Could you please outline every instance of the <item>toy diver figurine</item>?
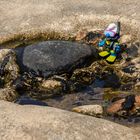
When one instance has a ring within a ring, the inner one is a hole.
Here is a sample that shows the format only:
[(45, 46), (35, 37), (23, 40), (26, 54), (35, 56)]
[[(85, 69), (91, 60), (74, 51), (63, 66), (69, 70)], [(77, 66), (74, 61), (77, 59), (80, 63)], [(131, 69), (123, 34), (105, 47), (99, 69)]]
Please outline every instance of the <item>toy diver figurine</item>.
[(101, 47), (105, 50), (101, 52), (100, 51), (99, 56), (100, 56), (107, 59), (105, 60), (109, 62), (109, 63), (113, 63), (116, 59), (118, 55), (121, 51), (121, 47), (118, 40), (120, 37), (120, 22), (116, 22), (118, 23), (112, 23), (108, 26), (104, 32), (105, 38), (100, 41), (99, 43), (99, 47)]

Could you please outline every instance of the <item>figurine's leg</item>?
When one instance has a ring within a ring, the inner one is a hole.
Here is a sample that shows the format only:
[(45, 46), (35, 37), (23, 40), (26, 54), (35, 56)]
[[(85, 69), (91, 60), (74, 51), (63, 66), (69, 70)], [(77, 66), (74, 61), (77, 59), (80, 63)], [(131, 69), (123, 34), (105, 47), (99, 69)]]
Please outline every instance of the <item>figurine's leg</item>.
[(110, 63), (114, 63), (116, 59), (117, 55), (114, 50), (112, 50), (110, 51), (110, 55), (111, 56), (107, 57), (106, 61)]
[(103, 57), (103, 58), (108, 56), (109, 54), (110, 56), (110, 52), (108, 51), (103, 51), (99, 53), (99, 56)]

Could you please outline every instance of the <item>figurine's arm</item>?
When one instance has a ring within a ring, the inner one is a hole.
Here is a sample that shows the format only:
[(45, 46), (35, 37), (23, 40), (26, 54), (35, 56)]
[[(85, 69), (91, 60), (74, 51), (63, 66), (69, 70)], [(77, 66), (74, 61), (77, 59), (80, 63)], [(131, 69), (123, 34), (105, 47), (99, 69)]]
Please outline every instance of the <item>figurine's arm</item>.
[(104, 39), (100, 41), (98, 45), (100, 47), (104, 47), (106, 43), (106, 39)]

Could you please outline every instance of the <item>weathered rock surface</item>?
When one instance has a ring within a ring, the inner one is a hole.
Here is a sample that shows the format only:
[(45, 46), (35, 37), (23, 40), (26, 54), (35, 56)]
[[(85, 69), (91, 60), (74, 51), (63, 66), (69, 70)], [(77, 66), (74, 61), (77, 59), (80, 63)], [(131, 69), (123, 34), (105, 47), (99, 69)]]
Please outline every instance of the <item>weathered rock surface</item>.
[(47, 42), (42, 42), (37, 44), (31, 45), (25, 48), (22, 53), (19, 53), (18, 57), (20, 65), (21, 63), (22, 65), (22, 69), (24, 69), (26, 71), (32, 71), (37, 75), (41, 76), (46, 77), (53, 74), (60, 74), (64, 72), (69, 72), (73, 70), (75, 68), (80, 66), (86, 62), (88, 62), (90, 58), (95, 58), (95, 57), (97, 54), (96, 49), (84, 44), (81, 44), (64, 41), (45, 41)]
[(1, 88), (0, 91), (0, 100), (3, 100), (12, 102), (16, 100), (18, 100), (16, 99), (20, 96), (18, 94), (14, 89), (10, 88)]
[(109, 121), (96, 118), (88, 116), (84, 116), (76, 113), (66, 111), (48, 107), (30, 106), (21, 106), (14, 104), (2, 101), (0, 101), (0, 138), (3, 140), (37, 140), (60, 140), (64, 139), (71, 140), (105, 140), (118, 140), (118, 139), (122, 140), (126, 140), (130, 139), (134, 140), (138, 140), (138, 136), (134, 134), (132, 129), (114, 123)]
[(96, 116), (97, 117), (101, 117), (103, 114), (103, 107), (100, 105), (83, 105), (85, 106), (81, 106), (73, 108), (72, 111), (80, 113), (87, 115)]

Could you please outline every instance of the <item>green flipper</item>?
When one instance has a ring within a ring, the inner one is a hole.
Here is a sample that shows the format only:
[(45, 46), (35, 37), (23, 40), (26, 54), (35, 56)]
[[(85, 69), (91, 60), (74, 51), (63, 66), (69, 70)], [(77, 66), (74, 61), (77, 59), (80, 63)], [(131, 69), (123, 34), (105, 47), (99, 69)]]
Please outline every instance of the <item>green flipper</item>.
[(107, 51), (103, 51), (99, 53), (99, 56), (104, 57), (108, 56), (108, 55), (111, 53)]

